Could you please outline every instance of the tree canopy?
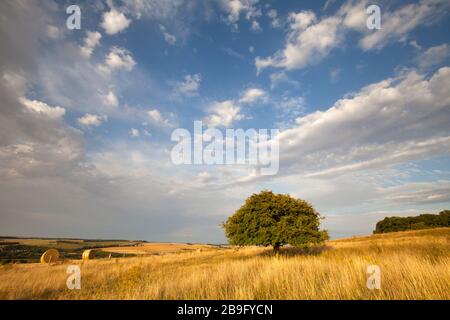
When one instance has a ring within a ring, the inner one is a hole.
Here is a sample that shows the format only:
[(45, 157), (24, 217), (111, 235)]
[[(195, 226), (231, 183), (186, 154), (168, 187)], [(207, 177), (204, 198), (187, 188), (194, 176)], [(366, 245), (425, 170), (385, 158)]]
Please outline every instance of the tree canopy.
[(381, 233), (414, 230), (433, 228), (442, 227), (450, 227), (450, 210), (445, 210), (437, 214), (423, 214), (418, 216), (408, 217), (387, 217), (377, 223), (374, 233)]
[(227, 237), (231, 245), (271, 245), (275, 248), (288, 244), (295, 246), (302, 246), (315, 243), (320, 243), (329, 238), (327, 231), (319, 230), (320, 222), (321, 218), (318, 212), (307, 202), (303, 200), (294, 198), (289, 195), (281, 194), (275, 194), (270, 191), (265, 190), (257, 194), (253, 194), (245, 202), (223, 225)]

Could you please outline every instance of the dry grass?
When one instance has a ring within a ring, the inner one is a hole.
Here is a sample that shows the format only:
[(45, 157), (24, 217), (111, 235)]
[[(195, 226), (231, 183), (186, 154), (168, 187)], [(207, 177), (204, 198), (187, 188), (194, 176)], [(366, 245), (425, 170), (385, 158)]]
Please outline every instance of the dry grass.
[[(71, 291), (66, 288), (66, 265), (52, 266), (29, 264), (4, 266), (0, 268), (0, 298), (5, 299), (446, 299), (450, 299), (450, 228), (348, 239), (328, 242), (326, 247), (308, 252), (292, 249), (284, 249), (279, 256), (275, 256), (266, 248), (248, 248), (237, 251), (230, 249), (219, 249), (202, 252), (190, 252), (157, 256), (91, 261), (82, 265), (82, 289)], [(366, 285), (366, 267), (371, 264), (379, 265), (382, 273), (381, 290), (367, 290)]]

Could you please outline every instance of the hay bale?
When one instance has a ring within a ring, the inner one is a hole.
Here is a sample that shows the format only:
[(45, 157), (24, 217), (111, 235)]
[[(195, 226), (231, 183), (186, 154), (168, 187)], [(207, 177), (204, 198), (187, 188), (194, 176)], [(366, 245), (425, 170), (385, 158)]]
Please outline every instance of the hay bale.
[(203, 252), (202, 251), (201, 247), (200, 249), (199, 247), (196, 251), (199, 253)]
[(59, 252), (55, 249), (49, 249), (43, 253), (40, 259), (40, 262), (49, 264), (50, 263), (56, 263), (59, 259)]
[(84, 250), (82, 256), (82, 260), (90, 260), (94, 259), (95, 255), (95, 251), (92, 249), (87, 249), (89, 250)]

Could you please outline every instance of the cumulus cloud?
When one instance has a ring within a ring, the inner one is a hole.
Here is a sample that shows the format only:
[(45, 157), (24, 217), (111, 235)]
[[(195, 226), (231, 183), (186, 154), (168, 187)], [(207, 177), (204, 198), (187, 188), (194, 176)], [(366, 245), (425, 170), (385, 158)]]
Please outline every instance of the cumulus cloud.
[(167, 127), (172, 127), (173, 125), (169, 118), (165, 118), (158, 109), (152, 109), (146, 112), (151, 121), (156, 124), (160, 126)]
[(244, 15), (246, 20), (251, 21), (251, 29), (259, 32), (260, 26), (256, 19), (262, 15), (261, 10), (257, 8), (258, 0), (221, 0), (220, 2), (223, 8), (227, 14), (226, 22), (232, 26), (234, 30), (238, 30), (238, 23), (241, 15)]
[(48, 117), (52, 119), (57, 119), (62, 117), (65, 113), (65, 109), (61, 107), (58, 106), (52, 107), (43, 102), (35, 100), (29, 100), (25, 98), (21, 98), (20, 100), (25, 107), (30, 111), (43, 116)]
[(89, 127), (93, 127), (91, 126), (97, 127), (101, 125), (103, 123), (107, 121), (108, 117), (105, 115), (100, 115), (90, 114), (88, 113), (78, 119), (78, 123), (84, 126)]
[(127, 71), (131, 71), (134, 67), (136, 63), (133, 58), (131, 53), (127, 50), (123, 48), (115, 46), (116, 47), (112, 47), (108, 55), (106, 56), (104, 64), (99, 66), (100, 71), (108, 73), (113, 71), (122, 69)]
[(126, 17), (123, 13), (113, 8), (111, 8), (111, 10), (103, 14), (102, 19), (101, 26), (105, 31), (108, 35), (113, 35), (127, 29), (131, 22), (131, 20)]
[(331, 50), (339, 45), (342, 41), (342, 37), (339, 31), (340, 18), (332, 17), (326, 18), (315, 23), (317, 19), (315, 15), (312, 11), (303, 11), (298, 13), (292, 13), (290, 16), (290, 30), (288, 35), (286, 47), (271, 57), (265, 58), (256, 57), (255, 64), (258, 73), (269, 66), (288, 69), (289, 70), (302, 68), (310, 64), (315, 63), (327, 55)]
[(102, 37), (100, 33), (98, 31), (92, 32), (87, 30), (86, 35), (86, 36), (84, 40), (84, 45), (80, 47), (82, 54), (86, 57), (90, 57), (94, 51), (95, 47), (99, 45), (101, 37)]
[(265, 91), (258, 88), (250, 88), (245, 91), (240, 99), (240, 102), (243, 103), (252, 103), (265, 97), (266, 96), (266, 92)]
[(390, 11), (386, 7), (382, 12), (382, 30), (367, 30), (366, 23), (368, 17), (366, 10), (369, 2), (365, 0), (357, 2), (350, 0), (342, 5), (333, 16), (325, 16), (320, 19), (311, 10), (296, 12), (292, 12), (289, 16), (289, 27), (284, 48), (265, 58), (256, 57), (255, 64), (258, 74), (264, 69), (270, 67), (283, 68), (287, 70), (300, 69), (316, 63), (329, 55), (332, 50), (339, 47), (344, 41), (349, 31), (357, 31), (361, 36), (359, 43), (360, 48), (365, 51), (382, 49), (387, 44), (398, 41), (406, 41), (409, 33), (419, 26), (438, 20), (450, 6), (449, 2), (444, 0), (422, 1), (416, 4), (408, 4), (401, 6), (397, 9)]
[(225, 100), (227, 101), (213, 103), (208, 109), (209, 114), (205, 120), (208, 126), (211, 127), (223, 126), (226, 127), (230, 125), (234, 122), (244, 119), (244, 115), (240, 113), (241, 109), (231, 100)]
[(162, 120), (162, 116), (160, 112), (158, 111), (160, 110), (152, 109), (154, 110), (150, 110), (147, 112), (149, 116), (153, 121), (157, 122), (161, 122)]
[(175, 89), (177, 94), (188, 96), (192, 96), (196, 95), (200, 85), (202, 79), (201, 74), (193, 74), (191, 75), (187, 75), (185, 76), (183, 81), (177, 84)]
[(110, 90), (106, 95), (102, 95), (102, 99), (105, 106), (116, 108), (119, 104), (119, 101), (116, 95), (113, 91)]

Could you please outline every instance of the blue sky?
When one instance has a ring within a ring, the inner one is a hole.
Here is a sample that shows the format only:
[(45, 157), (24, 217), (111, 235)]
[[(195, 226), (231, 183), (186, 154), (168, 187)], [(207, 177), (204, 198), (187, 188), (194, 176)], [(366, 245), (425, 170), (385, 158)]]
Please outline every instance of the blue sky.
[[(273, 1), (239, 0), (183, 1), (178, 0), (64, 1), (45, 1), (1, 2), (1, 94), (3, 102), (0, 118), (1, 234), (17, 235), (144, 239), (157, 241), (224, 242), (223, 231), (217, 226), (236, 210), (248, 196), (265, 188), (309, 200), (325, 218), (324, 225), (334, 237), (371, 233), (377, 220), (390, 215), (411, 215), (448, 209), (450, 205), (450, 64), (450, 3), (446, 1)], [(252, 167), (228, 165), (176, 166), (170, 160), (171, 134), (177, 127), (192, 130), (195, 120), (202, 120), (207, 128), (280, 129), (280, 170), (275, 176), (256, 176)], [(72, 4), (80, 5), (81, 30), (66, 29), (66, 8)], [(368, 30), (366, 7), (376, 3), (381, 9), (381, 30)]]

